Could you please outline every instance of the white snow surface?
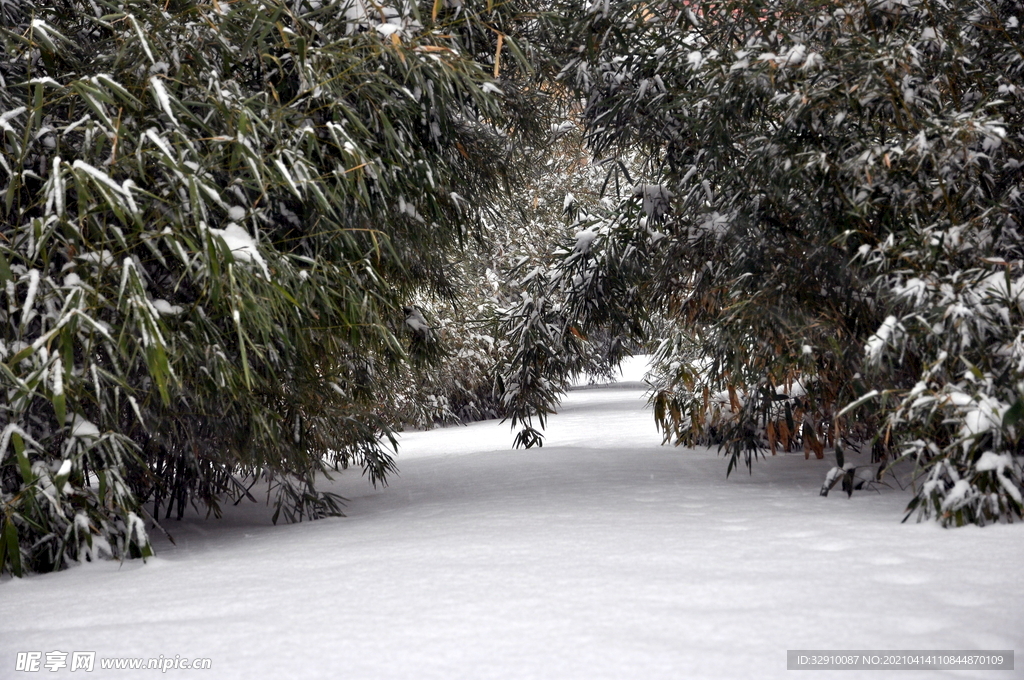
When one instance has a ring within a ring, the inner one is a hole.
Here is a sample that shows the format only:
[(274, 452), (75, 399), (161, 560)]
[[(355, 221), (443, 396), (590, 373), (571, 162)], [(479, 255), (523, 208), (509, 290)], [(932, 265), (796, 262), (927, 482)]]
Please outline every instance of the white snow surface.
[[(725, 479), (725, 462), (715, 450), (662, 447), (641, 389), (574, 390), (550, 421), (543, 449), (511, 450), (509, 425), (493, 422), (403, 435), (399, 473), (386, 488), (373, 489), (358, 473), (346, 473), (325, 486), (347, 497), (346, 517), (273, 527), (265, 505), (228, 506), (225, 518), (165, 522), (177, 545), (155, 537), (158, 556), (147, 561), (94, 562), (59, 573), (0, 581), (0, 678), (14, 677), (17, 651), (90, 651), (104, 657), (205, 657), (213, 660), (209, 678), (524, 679), (788, 678), (786, 649), (1009, 649), (1024, 650), (1024, 526), (1018, 524), (945, 530), (933, 524), (899, 523), (910, 494), (896, 489), (817, 496), (831, 459), (805, 461), (802, 454), (774, 456)], [(816, 679), (1020, 678), (1020, 671), (832, 671), (806, 674)], [(185, 677), (190, 671), (119, 670), (106, 678)], [(45, 677), (77, 676), (43, 669)]]
[(597, 387), (621, 387), (643, 389), (648, 386), (643, 382), (651, 368), (651, 355), (637, 355), (624, 358), (617, 369), (613, 373), (610, 379), (600, 376), (594, 376), (586, 374), (576, 376), (571, 384), (573, 389), (585, 389)]

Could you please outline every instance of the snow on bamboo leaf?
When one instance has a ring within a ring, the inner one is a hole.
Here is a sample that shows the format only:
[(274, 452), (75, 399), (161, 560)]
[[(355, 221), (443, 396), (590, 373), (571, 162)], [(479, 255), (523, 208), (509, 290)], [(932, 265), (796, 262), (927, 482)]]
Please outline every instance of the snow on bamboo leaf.
[(133, 14), (126, 14), (127, 18), (131, 23), (135, 32), (144, 51), (151, 64), (155, 64), (156, 62), (151, 50), (146, 34)]
[(160, 107), (168, 117), (176, 128), (179, 124), (172, 110), (170, 96), (161, 81), (161, 76), (155, 75), (150, 77), (149, 81), (151, 90), (156, 101)]
[(244, 228), (232, 222), (223, 229), (209, 229), (210, 233), (222, 239), (235, 260), (242, 262), (255, 263), (263, 274), (265, 279), (270, 280), (270, 274), (265, 260), (259, 252), (256, 242)]
[(75, 160), (72, 167), (77, 170), (82, 170), (102, 185), (112, 190), (120, 196), (124, 196), (127, 192), (123, 186), (118, 184), (105, 172), (81, 160)]
[(868, 339), (864, 349), (867, 356), (870, 361), (878, 361), (886, 347), (895, 345), (901, 339), (904, 328), (895, 317), (890, 315), (883, 322), (877, 331)]

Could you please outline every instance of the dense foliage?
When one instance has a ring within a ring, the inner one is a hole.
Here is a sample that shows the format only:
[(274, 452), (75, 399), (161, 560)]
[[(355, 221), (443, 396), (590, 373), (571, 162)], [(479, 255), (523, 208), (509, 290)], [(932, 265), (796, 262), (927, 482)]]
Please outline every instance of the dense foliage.
[[(525, 423), (555, 408), (558, 380), (580, 336), (605, 327), (647, 339), (659, 314), (673, 324), (657, 355), (655, 413), (669, 440), (721, 443), (729, 453), (729, 466), (752, 465), (759, 452), (799, 446), (819, 457), (834, 446), (841, 477), (864, 477), (844, 463), (842, 447), (872, 442), (875, 462), (914, 461), (918, 489), (907, 514), (938, 517), (944, 524), (983, 523), (1022, 516), (1022, 414), (1024, 407), (1024, 281), (1021, 225), (1024, 220), (1024, 57), (1020, 1), (863, 0), (636, 4), (607, 0), (567, 13), (566, 42), (578, 55), (564, 66), (560, 80), (585, 103), (581, 116), (592, 152), (611, 161), (639, 151), (646, 164), (637, 177), (622, 176), (633, 188), (616, 209), (576, 219), (577, 234), (537, 281), (529, 322), (509, 320), (522, 350), (505, 370), (512, 413)], [(540, 434), (527, 425), (519, 441), (536, 444)]]
[[(269, 482), (279, 515), (291, 521), (338, 513), (340, 499), (315, 489), (316, 475), (355, 465), (377, 484), (392, 470), (393, 429), (506, 415), (523, 427), (516, 442), (534, 446), (571, 373), (601, 368), (641, 344), (660, 338), (653, 402), (667, 440), (723, 444), (731, 470), (766, 451), (799, 446), (821, 458), (830, 446), (839, 460), (825, 483), (875, 478), (843, 463), (843, 446), (871, 445), (876, 466), (912, 460), (918, 488), (909, 510), (955, 525), (1021, 517), (1024, 398), (1024, 124), (1024, 5), (1018, 0), (843, 0), (553, 4), (548, 13), (518, 2), (211, 1), (12, 0), (0, 4), (0, 390), (0, 571), (47, 570), (84, 558), (150, 554), (147, 521), (245, 498), (256, 481)], [(545, 258), (551, 237), (563, 243)]]
[(536, 123), (545, 98), (530, 85), (525, 50), (538, 23), (509, 4), (471, 14), (458, 3), (284, 2), (277, 0), (133, 2), (5, 1), (0, 57), (3, 199), (0, 240), (0, 571), (47, 570), (97, 555), (147, 555), (151, 550), (144, 519), (181, 515), (189, 504), (218, 513), (220, 503), (245, 497), (256, 480), (269, 480), (279, 514), (292, 521), (339, 512), (339, 498), (314, 489), (314, 476), (331, 468), (359, 465), (377, 483), (394, 467), (389, 451), (403, 373), (444, 354), (430, 332), (419, 332), (404, 309), (412, 299), (456, 298), (452, 260), (482, 227), (481, 209), (513, 180), (517, 142), (547, 128)]
[[(420, 309), (437, 341), (444, 347), (443, 359), (424, 370), (411, 370), (399, 393), (401, 421), (422, 428), (506, 416), (503, 392), (495, 386), (495, 366), (508, 361), (514, 346), (494, 321), (502, 311), (522, 301), (517, 274), (538, 265), (565, 236), (564, 198), (568, 192), (589, 205), (598, 202), (603, 171), (590, 162), (577, 127), (564, 119), (564, 113), (553, 107), (552, 114), (555, 120), (541, 144), (520, 147), (522, 172), (513, 191), (495, 198), (484, 217), (484, 237), (471, 243), (461, 252), (456, 270), (460, 282), (457, 300), (423, 301)], [(590, 353), (589, 369), (599, 372), (609, 363)]]

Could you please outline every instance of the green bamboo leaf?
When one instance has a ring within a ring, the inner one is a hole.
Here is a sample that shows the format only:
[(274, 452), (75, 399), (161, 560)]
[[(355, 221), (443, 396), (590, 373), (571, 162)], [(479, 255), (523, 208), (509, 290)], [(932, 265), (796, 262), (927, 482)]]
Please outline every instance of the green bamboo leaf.
[(5, 518), (3, 530), (3, 537), (2, 545), (3, 549), (0, 553), (0, 570), (9, 563), (11, 572), (14, 576), (19, 577), (23, 576), (23, 570), (18, 539), (18, 530), (9, 514)]
[(10, 362), (6, 363), (12, 372), (17, 369), (17, 365), (21, 363), (26, 359), (36, 353), (36, 348), (30, 345), (19, 350), (17, 353), (10, 357)]
[(15, 432), (11, 434), (11, 442), (14, 448), (23, 482), (27, 487), (35, 482), (35, 476), (32, 472), (31, 465), (26, 453), (24, 441), (19, 433)]
[(876, 390), (871, 390), (871, 391), (863, 395), (859, 398), (842, 409), (836, 416), (841, 416), (857, 408), (867, 402), (879, 396), (880, 392)]
[(79, 80), (70, 84), (71, 89), (78, 93), (87, 106), (95, 113), (109, 130), (113, 130), (115, 126), (113, 122), (110, 118), (105, 108), (100, 102), (104, 102), (113, 105), (115, 101), (105, 92), (86, 81)]
[(168, 389), (168, 384), (170, 377), (170, 369), (166, 353), (163, 347), (156, 344), (151, 344), (147, 349), (147, 362), (150, 374), (157, 386), (162, 402), (167, 406), (170, 402), (170, 395)]
[(51, 28), (44, 22), (38, 19), (32, 21), (32, 30), (31, 37), (37, 44), (42, 46), (47, 51), (51, 53), (57, 53), (59, 50), (51, 38), (51, 32), (53, 37), (62, 38), (62, 36)]
[(535, 69), (532, 62), (522, 51), (515, 39), (507, 35), (504, 38), (504, 45), (512, 51), (519, 65), (525, 67), (528, 73), (533, 73)]
[(293, 305), (297, 307), (302, 307), (299, 303), (291, 293), (285, 288), (281, 285), (275, 281), (272, 285), (273, 285), (275, 289)]
[[(101, 84), (112, 91), (121, 99), (123, 104), (128, 104), (132, 110), (140, 110), (144, 108), (144, 104), (124, 87), (110, 76), (106, 74), (99, 74), (92, 79), (98, 84)], [(112, 98), (108, 98), (109, 103), (114, 103)]]
[(1002, 421), (1004, 427), (1009, 427), (1014, 425), (1024, 418), (1024, 399), (1018, 398), (1004, 414)]
[(0, 287), (5, 287), (7, 282), (14, 279), (14, 276), (12, 272), (8, 261), (3, 252), (0, 252)]
[(108, 489), (107, 473), (105, 469), (101, 468), (95, 471), (99, 482), (98, 487), (98, 498), (102, 504), (107, 502), (106, 498)]
[(20, 190), (22, 183), (22, 174), (20, 171), (16, 170), (10, 178), (7, 190), (4, 197), (5, 215), (10, 215), (14, 199)]
[(72, 370), (74, 366), (75, 328), (74, 319), (66, 324), (61, 330), (61, 340), (62, 364), (65, 372), (64, 379), (65, 385), (70, 385), (72, 377)]
[(66, 420), (66, 396), (61, 392), (60, 394), (54, 394), (51, 400), (54, 408), (58, 423), (63, 424)]

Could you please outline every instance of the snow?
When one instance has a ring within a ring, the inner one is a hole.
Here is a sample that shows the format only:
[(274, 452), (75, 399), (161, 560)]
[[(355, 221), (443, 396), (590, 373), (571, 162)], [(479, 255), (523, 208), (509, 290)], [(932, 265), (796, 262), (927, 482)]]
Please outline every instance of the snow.
[(151, 64), (155, 64), (155, 60), (147, 40), (146, 35), (142, 28), (132, 14), (128, 14), (127, 17), (132, 24), (139, 38), (139, 42), (147, 56)]
[(24, 106), (20, 106), (0, 114), (0, 129), (13, 129), (7, 123), (7, 121), (11, 120), (28, 110)]
[(40, 272), (34, 268), (28, 271), (28, 286), (24, 305), (22, 311), (22, 324), (26, 325), (30, 322), (34, 312), (34, 303), (38, 290), (38, 286), (40, 279)]
[(574, 247), (574, 252), (584, 254), (589, 253), (594, 241), (598, 235), (597, 229), (586, 229), (580, 231), (575, 234), (576, 243)]
[(877, 361), (884, 349), (891, 339), (894, 341), (901, 336), (903, 330), (902, 326), (895, 317), (890, 315), (883, 322), (878, 331), (869, 338), (865, 346), (865, 352), (870, 361)]
[(571, 385), (571, 389), (587, 389), (597, 387), (630, 387), (634, 389), (644, 389), (648, 386), (644, 382), (651, 367), (650, 363), (652, 358), (649, 354), (625, 357), (610, 379), (599, 376), (583, 375), (576, 376)]
[(728, 231), (730, 224), (730, 219), (728, 215), (724, 215), (714, 210), (713, 212), (702, 215), (702, 221), (700, 226), (700, 230), (714, 234), (717, 238), (721, 238)]
[(182, 307), (177, 305), (173, 305), (164, 299), (155, 299), (151, 300), (152, 306), (162, 315), (173, 315), (178, 314), (184, 311)]
[(1024, 277), (1019, 277), (1015, 279), (1011, 279), (1003, 272), (996, 272), (987, 277), (982, 283), (981, 287), (982, 291), (996, 298), (1018, 306), (1024, 307)]
[(401, 26), (390, 23), (383, 23), (375, 26), (375, 29), (383, 35), (388, 36), (392, 34), (401, 32)]
[(63, 380), (63, 362), (58, 356), (53, 362), (50, 373), (51, 375), (51, 390), (54, 397), (60, 396), (64, 393)]
[(971, 499), (972, 493), (972, 487), (969, 481), (964, 479), (959, 479), (947, 493), (942, 502), (942, 509), (945, 511), (950, 510), (954, 510), (964, 505)]
[(245, 229), (237, 224), (229, 222), (224, 229), (209, 229), (210, 233), (220, 237), (225, 243), (236, 261), (253, 263), (257, 264), (267, 280), (271, 279), (265, 260), (259, 252), (255, 241)]
[(1004, 414), (1010, 406), (1002, 404), (996, 399), (984, 394), (980, 394), (975, 397), (971, 397), (961, 392), (951, 392), (949, 396), (950, 402), (959, 408), (961, 424), (960, 435), (964, 440), (962, 444), (966, 452), (970, 447), (973, 439), (990, 430), (998, 430)]
[(94, 438), (100, 436), (100, 431), (96, 424), (76, 414), (72, 416), (71, 436), (78, 438)]
[(404, 310), (406, 314), (405, 322), (412, 330), (415, 333), (422, 338), (427, 337), (431, 330), (429, 325), (420, 311), (416, 307), (410, 306), (406, 306)]
[[(158, 556), (145, 563), (99, 561), (58, 573), (0, 582), (0, 675), (11, 676), (17, 651), (97, 651), (97, 657), (209, 657), (216, 679), (288, 678), (421, 679), (787, 678), (786, 649), (1021, 649), (1024, 642), (1024, 527), (1018, 524), (945, 530), (934, 524), (899, 523), (910, 493), (895, 489), (817, 496), (830, 461), (804, 460), (802, 453), (771, 457), (726, 481), (724, 460), (713, 450), (662, 447), (640, 388), (572, 391), (550, 423), (543, 449), (511, 450), (509, 425), (493, 422), (402, 435), (399, 476), (375, 491), (359, 474), (344, 474), (325, 487), (348, 497), (347, 517), (272, 527), (265, 505), (228, 506), (223, 520), (193, 518), (166, 522), (176, 546), (152, 531)], [(846, 671), (806, 675), (847, 680), (1021, 677), (1007, 672)], [(124, 671), (117, 678), (154, 678), (154, 671)], [(189, 672), (171, 670), (160, 677), (179, 677)], [(67, 668), (45, 676), (68, 677)]]
[(638, 184), (633, 189), (633, 197), (642, 198), (642, 209), (649, 218), (658, 218), (665, 214), (670, 208), (671, 201), (674, 197), (674, 193), (664, 186), (659, 184)]
[(72, 166), (75, 169), (82, 170), (94, 178), (97, 182), (106, 186), (122, 196), (129, 195), (124, 186), (118, 184), (105, 172), (91, 165), (80, 160), (75, 160)]
[(977, 472), (994, 471), (998, 473), (1004, 469), (1012, 466), (1012, 457), (1008, 454), (996, 454), (991, 451), (985, 451), (976, 463), (974, 467)]
[[(151, 89), (158, 104), (163, 110), (175, 127), (177, 127), (178, 123), (173, 113), (169, 96), (160, 79), (160, 75), (154, 75), (149, 78)], [(142, 41), (144, 45), (146, 41)]]

